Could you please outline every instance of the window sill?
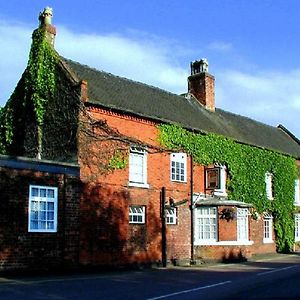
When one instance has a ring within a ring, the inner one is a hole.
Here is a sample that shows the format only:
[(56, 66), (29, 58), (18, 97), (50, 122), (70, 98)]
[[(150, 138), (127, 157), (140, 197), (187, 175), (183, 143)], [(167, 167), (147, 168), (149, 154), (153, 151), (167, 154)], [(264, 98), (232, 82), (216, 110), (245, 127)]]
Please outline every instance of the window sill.
[(195, 242), (194, 245), (197, 246), (242, 246), (253, 245), (254, 242), (252, 241), (246, 240), (244, 241), (205, 241)]
[(128, 185), (130, 187), (136, 187), (148, 189), (149, 188), (149, 184), (145, 183), (141, 183), (129, 182)]
[(221, 197), (227, 197), (227, 192), (225, 191), (218, 190), (214, 190), (213, 193), (213, 195)]
[(263, 243), (265, 244), (269, 244), (274, 243), (274, 241), (270, 239), (263, 239)]

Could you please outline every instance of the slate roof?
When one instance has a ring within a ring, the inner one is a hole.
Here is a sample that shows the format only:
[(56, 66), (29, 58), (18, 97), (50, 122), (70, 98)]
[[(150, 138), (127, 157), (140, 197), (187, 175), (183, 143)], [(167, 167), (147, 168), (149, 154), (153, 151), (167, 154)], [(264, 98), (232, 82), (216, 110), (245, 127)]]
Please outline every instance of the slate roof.
[(88, 102), (94, 104), (110, 109), (114, 109), (159, 121), (160, 122), (177, 123), (186, 128), (195, 130), (206, 133), (214, 133), (229, 137), (239, 142), (277, 151), (300, 158), (300, 142), (293, 138), (283, 130), (277, 127), (270, 126), (254, 120), (216, 108), (215, 112), (207, 111), (197, 100), (192, 97), (189, 100), (184, 97), (167, 92), (158, 88), (100, 71), (67, 59), (63, 59), (80, 80), (86, 80), (88, 83)]

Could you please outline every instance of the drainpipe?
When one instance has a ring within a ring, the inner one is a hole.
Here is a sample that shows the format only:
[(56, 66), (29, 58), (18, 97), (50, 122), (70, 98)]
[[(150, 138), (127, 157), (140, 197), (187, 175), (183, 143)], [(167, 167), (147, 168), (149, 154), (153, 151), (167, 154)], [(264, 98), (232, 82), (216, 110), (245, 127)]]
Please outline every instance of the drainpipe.
[(161, 226), (162, 242), (162, 246), (161, 244), (162, 250), (162, 263), (163, 267), (166, 267), (167, 265), (167, 247), (166, 228), (165, 210), (166, 192), (166, 188), (164, 187), (162, 187), (161, 194), (161, 222), (162, 228)]
[(193, 157), (191, 154), (190, 163), (190, 207), (191, 213), (190, 217), (191, 227), (191, 234), (190, 232), (191, 238), (191, 253), (190, 264), (195, 264), (194, 257), (194, 215), (193, 210), (194, 212), (193, 194), (194, 177), (193, 174)]

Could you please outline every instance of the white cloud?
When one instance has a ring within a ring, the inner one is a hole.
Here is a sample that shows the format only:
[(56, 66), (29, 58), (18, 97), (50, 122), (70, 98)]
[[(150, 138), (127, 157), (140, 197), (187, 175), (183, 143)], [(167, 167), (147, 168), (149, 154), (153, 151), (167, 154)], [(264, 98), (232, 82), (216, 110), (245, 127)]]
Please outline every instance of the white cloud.
[(29, 50), (31, 42), (31, 29), (25, 27), (20, 24), (11, 24), (1, 21), (0, 22), (0, 58), (1, 56), (0, 65), (1, 74), (0, 87), (0, 106), (3, 106), (10, 96), (13, 91), (25, 68), (27, 63)]
[(299, 118), (300, 112), (300, 69), (282, 73), (272, 72), (245, 73), (233, 70), (227, 70), (216, 75), (220, 80), (217, 81), (217, 101), (223, 109), (247, 116), (268, 124), (275, 126), (281, 123), (300, 138)]
[(219, 52), (228, 52), (232, 50), (233, 48), (232, 44), (228, 42), (220, 41), (213, 41), (207, 45), (207, 49), (212, 50)]
[[(114, 34), (106, 35), (96, 35), (76, 34), (64, 28), (60, 28), (60, 34), (57, 38), (57, 43), (56, 47), (61, 55), (88, 65), (100, 70), (104, 70), (114, 74), (156, 86), (177, 93), (186, 92), (186, 86), (187, 70), (180, 67), (176, 53), (176, 46), (168, 44), (165, 40), (160, 41), (156, 36), (155, 38), (149, 37), (147, 40), (144, 35), (140, 40), (130, 36), (130, 38)], [(178, 52), (182, 51), (178, 46)]]

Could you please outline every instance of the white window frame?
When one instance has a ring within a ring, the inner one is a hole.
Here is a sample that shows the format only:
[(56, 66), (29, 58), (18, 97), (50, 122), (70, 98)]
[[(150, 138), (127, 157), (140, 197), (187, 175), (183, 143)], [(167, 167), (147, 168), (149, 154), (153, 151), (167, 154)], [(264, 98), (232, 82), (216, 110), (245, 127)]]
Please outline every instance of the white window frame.
[(194, 244), (197, 245), (209, 245), (217, 242), (218, 236), (218, 208), (216, 207), (201, 206), (194, 209), (195, 215), (195, 229)]
[(266, 194), (268, 200), (272, 200), (274, 199), (273, 190), (273, 174), (269, 172), (266, 172), (265, 175)]
[(186, 153), (172, 153), (170, 156), (170, 177), (171, 181), (178, 182), (187, 182), (187, 157)]
[(245, 241), (249, 241), (249, 223), (248, 219), (249, 213), (248, 209), (244, 208), (237, 208), (237, 241), (241, 242)]
[(295, 192), (294, 203), (296, 206), (300, 206), (300, 180), (298, 179), (296, 179), (295, 182)]
[[(30, 185), (29, 188), (28, 218), (28, 232), (51, 233), (57, 232), (58, 201), (58, 191), (57, 187), (45, 186), (34, 185)], [(37, 226), (33, 225), (36, 224)]]
[(129, 162), (129, 186), (133, 186), (137, 187), (148, 188), (149, 186), (147, 182), (147, 151), (144, 149), (137, 147), (131, 147), (130, 149)]
[(171, 225), (176, 225), (177, 223), (177, 208), (173, 207), (169, 208), (166, 208), (165, 211), (165, 216), (166, 224)]
[(205, 175), (206, 185), (206, 189), (211, 189), (207, 187), (208, 177), (208, 172), (211, 170), (216, 170), (218, 173), (218, 188), (213, 189), (213, 194), (217, 196), (227, 196), (226, 187), (226, 179), (227, 177), (226, 166), (222, 165), (217, 165), (211, 168), (206, 168)]
[(273, 243), (273, 217), (272, 215), (268, 213), (264, 213), (264, 217), (263, 222), (264, 222), (263, 241), (265, 243)]
[(132, 205), (130, 206), (129, 207), (129, 224), (145, 224), (146, 207), (144, 206), (136, 205)]
[(300, 240), (300, 214), (296, 214), (294, 215), (295, 225), (295, 242), (299, 242)]

